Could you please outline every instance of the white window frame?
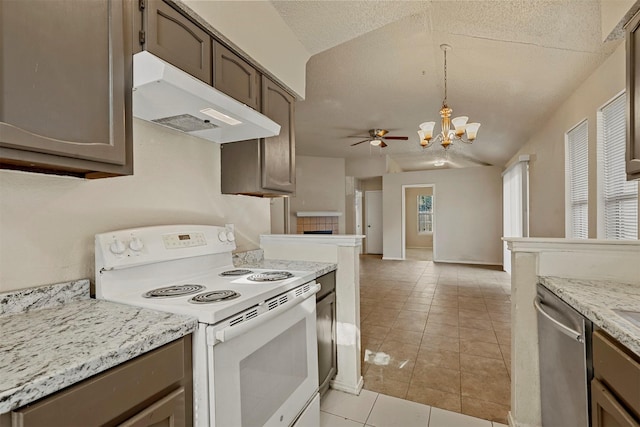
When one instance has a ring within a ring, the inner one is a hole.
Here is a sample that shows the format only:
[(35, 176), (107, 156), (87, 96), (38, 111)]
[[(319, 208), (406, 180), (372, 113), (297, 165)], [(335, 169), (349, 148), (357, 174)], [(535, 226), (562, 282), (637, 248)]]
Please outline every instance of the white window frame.
[[(588, 120), (585, 118), (568, 130), (565, 134), (565, 237), (573, 239), (584, 239), (588, 238), (588, 208), (589, 204), (588, 195), (588, 152)], [(574, 204), (572, 201), (572, 179), (573, 175), (572, 160), (570, 154), (572, 132), (577, 131), (582, 126), (586, 126), (586, 140), (581, 142), (587, 146), (582, 147), (586, 149), (586, 171), (583, 173), (586, 178), (586, 199), (579, 204), (584, 203), (586, 212), (585, 225), (586, 229), (584, 235), (575, 235), (580, 230), (575, 230), (573, 218)]]
[[(434, 199), (433, 194), (430, 195), (418, 195), (417, 198), (417, 208), (416, 206), (417, 212), (417, 233), (420, 235), (433, 235), (434, 215)], [(431, 210), (425, 213), (428, 215), (431, 214), (431, 230), (425, 231), (420, 230), (420, 217), (421, 213), (419, 209), (420, 207), (420, 203), (419, 201), (420, 197), (431, 197)]]
[[(615, 102), (621, 102), (622, 106), (621, 111), (622, 118), (625, 125), (621, 130), (624, 132), (623, 137), (618, 143), (623, 145), (616, 148), (624, 153), (626, 142), (626, 106), (625, 91), (623, 90), (600, 107), (597, 112), (597, 224), (597, 237), (600, 239), (616, 239), (621, 237), (615, 235), (607, 234), (607, 216), (606, 212), (607, 200), (606, 189), (605, 152), (605, 148), (610, 141), (605, 141), (604, 126), (605, 117), (603, 111), (608, 107)], [(616, 169), (617, 175), (613, 178), (619, 183), (627, 188), (622, 196), (613, 197), (612, 200), (635, 200), (633, 204), (636, 208), (636, 216), (635, 221), (632, 221), (631, 227), (635, 228), (635, 236), (632, 230), (631, 235), (627, 238), (638, 239), (638, 222), (637, 217), (638, 213), (637, 209), (638, 203), (638, 184), (632, 181), (627, 184), (624, 165), (625, 160), (623, 156), (620, 170)]]

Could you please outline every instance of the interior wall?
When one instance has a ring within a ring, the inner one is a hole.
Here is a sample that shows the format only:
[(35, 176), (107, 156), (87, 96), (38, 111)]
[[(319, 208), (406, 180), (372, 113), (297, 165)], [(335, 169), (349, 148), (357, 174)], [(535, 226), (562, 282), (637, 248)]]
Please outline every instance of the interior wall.
[(365, 158), (347, 158), (345, 161), (345, 175), (364, 179), (372, 177), (379, 177), (386, 173), (387, 173), (387, 160), (386, 156), (372, 155)]
[(112, 230), (162, 224), (215, 224), (235, 223), (237, 251), (259, 248), (259, 235), (270, 231), (269, 200), (255, 197), (222, 195), (220, 188), (220, 145), (140, 120), (135, 119), (133, 128), (134, 144), (134, 175), (93, 180), (2, 170), (0, 176), (0, 291), (4, 291), (85, 278), (94, 278), (94, 235)]
[(290, 198), (290, 224), (296, 224), (296, 211), (335, 211), (343, 213), (339, 218), (339, 234), (345, 234), (345, 210), (346, 206), (345, 173), (345, 160), (341, 158), (335, 158), (304, 156), (296, 156), (296, 194)]
[(618, 94), (625, 89), (625, 46), (622, 42), (614, 53), (599, 67), (577, 89), (558, 109), (550, 113), (549, 117), (537, 133), (530, 138), (508, 163), (509, 165), (516, 161), (521, 154), (530, 154), (529, 170), (530, 198), (529, 228), (531, 237), (565, 237), (565, 171), (564, 138), (567, 131), (584, 119), (588, 120), (588, 177), (589, 193), (588, 206), (589, 238), (597, 238), (597, 110)]
[(383, 176), (383, 243), (385, 259), (400, 259), (402, 252), (402, 185), (423, 184), (434, 184), (437, 191), (434, 216), (436, 224), (434, 261), (502, 265), (502, 187), (501, 168), (492, 166), (422, 171), (387, 174)]
[(418, 233), (418, 205), (417, 200), (418, 196), (428, 196), (433, 194), (433, 187), (409, 187), (405, 189), (405, 248), (433, 248), (433, 233)]
[(306, 64), (309, 59), (310, 55), (270, 2), (264, 1), (220, 1), (182, 0), (182, 2), (194, 11), (210, 24), (224, 38), (231, 41), (238, 48), (267, 70), (303, 100), (305, 96), (306, 72)]

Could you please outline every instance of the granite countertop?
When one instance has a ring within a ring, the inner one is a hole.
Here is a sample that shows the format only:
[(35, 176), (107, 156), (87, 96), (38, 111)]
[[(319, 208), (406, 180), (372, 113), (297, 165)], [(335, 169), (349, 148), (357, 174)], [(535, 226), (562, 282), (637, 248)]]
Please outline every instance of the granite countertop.
[(333, 263), (319, 262), (299, 261), (281, 260), (261, 259), (251, 260), (247, 259), (245, 260), (240, 260), (235, 263), (235, 267), (270, 269), (300, 271), (314, 271), (316, 278), (337, 269), (337, 264)]
[(604, 330), (637, 355), (640, 356), (640, 327), (636, 326), (632, 322), (617, 314), (614, 309), (640, 312), (640, 284), (634, 284), (597, 280), (558, 278), (560, 277), (540, 277), (539, 282), (598, 326)]
[(79, 281), (0, 294), (0, 413), (4, 413), (32, 402), (191, 333), (197, 328), (197, 322), (195, 318), (92, 299), (89, 298), (89, 280)]

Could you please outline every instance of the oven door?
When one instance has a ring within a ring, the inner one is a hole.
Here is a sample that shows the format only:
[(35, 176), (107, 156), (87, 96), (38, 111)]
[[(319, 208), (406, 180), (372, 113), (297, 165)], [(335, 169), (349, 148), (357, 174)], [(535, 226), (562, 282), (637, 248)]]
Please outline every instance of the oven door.
[(271, 426), (289, 426), (318, 392), (315, 298), (313, 294), (302, 301), (263, 322), (259, 316), (249, 322), (257, 324), (240, 334), (213, 345), (208, 345), (209, 381), (211, 405), (211, 427), (241, 426), (246, 427)]

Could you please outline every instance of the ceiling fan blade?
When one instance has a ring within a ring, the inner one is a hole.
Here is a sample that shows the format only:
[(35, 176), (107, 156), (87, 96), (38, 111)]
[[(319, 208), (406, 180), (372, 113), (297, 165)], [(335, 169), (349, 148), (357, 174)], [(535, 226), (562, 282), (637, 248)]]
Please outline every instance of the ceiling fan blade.
[(406, 136), (387, 136), (382, 138), (390, 140), (408, 140), (408, 137)]
[(388, 132), (388, 130), (382, 129), (376, 129), (372, 132), (375, 136), (380, 137), (384, 137)]
[(370, 136), (368, 135), (351, 135), (347, 136), (347, 138), (367, 138)]
[(350, 145), (353, 146), (366, 142), (370, 141), (369, 139), (365, 139), (365, 140), (360, 141), (353, 144)]
[(381, 141), (380, 147), (383, 148), (387, 146), (387, 144), (383, 141)]

